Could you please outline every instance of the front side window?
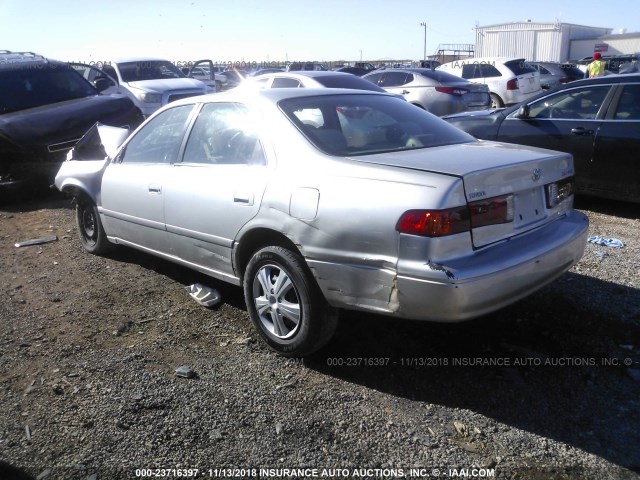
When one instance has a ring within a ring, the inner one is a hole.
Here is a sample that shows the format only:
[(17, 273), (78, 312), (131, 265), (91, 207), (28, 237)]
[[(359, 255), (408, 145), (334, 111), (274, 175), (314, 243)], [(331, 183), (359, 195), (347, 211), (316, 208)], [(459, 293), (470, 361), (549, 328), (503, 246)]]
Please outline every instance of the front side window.
[(182, 142), (193, 105), (185, 105), (166, 110), (152, 119), (128, 142), (119, 160), (123, 163), (136, 163), (169, 164), (176, 160)]
[(197, 118), (188, 139), (183, 158), (183, 163), (206, 164), (239, 164), (262, 165), (267, 164), (264, 155), (257, 133), (256, 124), (245, 105), (235, 103), (210, 103), (204, 105)]
[(390, 87), (401, 86), (407, 83), (408, 74), (404, 72), (394, 72), (393, 71), (385, 73), (380, 84), (381, 87)]
[(272, 83), (271, 88), (298, 88), (301, 86), (299, 80), (290, 78), (279, 77), (274, 78)]
[(609, 90), (608, 86), (595, 86), (566, 91), (541, 99), (529, 105), (529, 118), (533, 118), (578, 119), (595, 119), (599, 110), (602, 105)]
[(462, 78), (469, 79), (482, 78), (482, 74), (479, 67), (479, 64), (475, 63), (465, 64), (462, 67), (462, 75), (461, 73)]

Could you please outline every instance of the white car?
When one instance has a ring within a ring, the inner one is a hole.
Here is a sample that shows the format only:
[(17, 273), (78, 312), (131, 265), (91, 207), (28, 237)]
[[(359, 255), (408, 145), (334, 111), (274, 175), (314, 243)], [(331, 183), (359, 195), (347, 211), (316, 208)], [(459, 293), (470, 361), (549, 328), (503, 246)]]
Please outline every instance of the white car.
[(493, 108), (499, 108), (522, 102), (541, 92), (541, 88), (539, 72), (522, 58), (508, 57), (485, 57), (483, 58), (471, 58), (453, 61), (439, 66), (436, 70), (441, 70), (476, 83), (484, 83), (489, 87)]
[(161, 107), (173, 101), (192, 96), (213, 93), (215, 89), (196, 79), (187, 77), (181, 70), (168, 60), (146, 57), (119, 59), (103, 64), (102, 68), (81, 64), (72, 64), (72, 66), (96, 87), (102, 82), (106, 82), (110, 84), (107, 88), (101, 89), (102, 93), (118, 93), (126, 95), (136, 104), (145, 118)]

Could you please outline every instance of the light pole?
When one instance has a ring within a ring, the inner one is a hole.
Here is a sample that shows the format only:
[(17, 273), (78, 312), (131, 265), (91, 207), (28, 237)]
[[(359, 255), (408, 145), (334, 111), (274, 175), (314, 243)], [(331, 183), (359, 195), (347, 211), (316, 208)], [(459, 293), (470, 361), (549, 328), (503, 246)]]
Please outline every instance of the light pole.
[(424, 47), (423, 56), (423, 60), (426, 60), (426, 32), (427, 26), (426, 22), (421, 22), (420, 24), (423, 28), (424, 26)]

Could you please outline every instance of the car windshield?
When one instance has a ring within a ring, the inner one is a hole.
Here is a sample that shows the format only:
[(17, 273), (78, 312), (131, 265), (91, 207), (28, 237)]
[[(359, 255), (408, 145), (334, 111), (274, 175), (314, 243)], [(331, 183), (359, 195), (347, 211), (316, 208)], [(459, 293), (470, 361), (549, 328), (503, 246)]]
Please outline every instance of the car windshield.
[(295, 98), (279, 101), (280, 108), (316, 147), (329, 154), (341, 156), (351, 156), (434, 147), (445, 145), (473, 142), (474, 138), (452, 126), (437, 117), (393, 96), (370, 94), (355, 95), (341, 94)]
[(161, 60), (155, 61), (145, 61), (125, 62), (117, 64), (123, 81), (129, 82), (160, 79), (179, 78), (184, 78), (186, 77), (175, 65), (168, 61)]
[(89, 96), (97, 95), (96, 89), (72, 68), (68, 68), (66, 64), (31, 64), (27, 65), (18, 65), (14, 68), (0, 70), (0, 113), (7, 113)]
[(315, 77), (315, 80), (327, 88), (338, 88), (357, 89), (384, 92), (384, 90), (371, 82), (352, 75), (331, 75), (329, 76), (323, 76)]

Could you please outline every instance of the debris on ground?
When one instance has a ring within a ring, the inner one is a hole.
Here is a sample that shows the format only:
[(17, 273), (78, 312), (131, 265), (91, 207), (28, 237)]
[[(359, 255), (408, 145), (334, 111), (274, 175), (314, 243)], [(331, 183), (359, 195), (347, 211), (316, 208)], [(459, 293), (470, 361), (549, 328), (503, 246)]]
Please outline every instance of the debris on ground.
[(38, 238), (20, 242), (15, 243), (15, 247), (21, 247), (28, 246), (37, 245), (54, 242), (58, 240), (58, 236), (48, 236), (46, 237)]

